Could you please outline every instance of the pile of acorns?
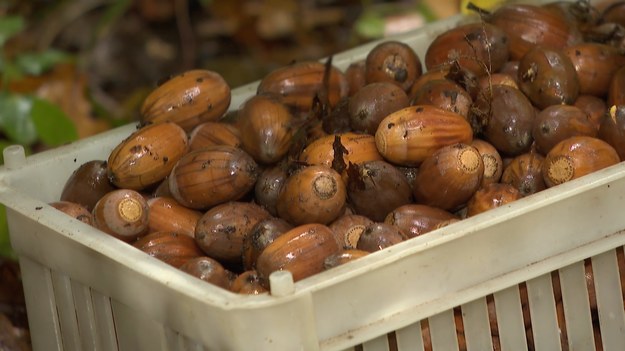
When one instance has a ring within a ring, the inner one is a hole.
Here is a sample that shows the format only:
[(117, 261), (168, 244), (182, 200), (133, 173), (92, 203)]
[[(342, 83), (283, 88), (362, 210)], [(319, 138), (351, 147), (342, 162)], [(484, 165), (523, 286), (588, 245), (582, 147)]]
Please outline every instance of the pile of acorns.
[(140, 127), (114, 149), (107, 160), (95, 160), (81, 165), (67, 182), (59, 202), (52, 205), (188, 273), (234, 292), (259, 294), (267, 291), (270, 272), (289, 269), (296, 281), (386, 247), (625, 160), (625, 2), (621, 1), (600, 12), (585, 2), (555, 2), (544, 6), (506, 5), (435, 37), (422, 61), (410, 46), (392, 39), (377, 45), (363, 61), (354, 62), (342, 73), (331, 61), (294, 63), (270, 73), (260, 82), (256, 94), (230, 114), (231, 89), (218, 73), (205, 70), (187, 71), (159, 85), (143, 102)]

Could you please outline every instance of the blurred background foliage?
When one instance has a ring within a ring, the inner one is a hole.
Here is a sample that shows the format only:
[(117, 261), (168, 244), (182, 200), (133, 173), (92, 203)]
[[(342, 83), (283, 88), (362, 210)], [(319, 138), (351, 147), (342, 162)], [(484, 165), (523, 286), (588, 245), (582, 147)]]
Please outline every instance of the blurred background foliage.
[[(460, 1), (421, 0), (227, 0), (0, 0), (0, 149), (12, 144), (22, 144), (28, 154), (45, 150), (137, 120), (140, 105), (147, 94), (163, 79), (192, 68), (204, 68), (219, 72), (233, 88), (259, 79), (272, 70), (292, 62), (320, 58), (357, 46), (368, 41), (414, 29), (434, 20), (459, 13)], [(0, 345), (3, 350), (29, 350), (28, 328), (18, 266), (10, 246), (4, 208), (0, 206)]]

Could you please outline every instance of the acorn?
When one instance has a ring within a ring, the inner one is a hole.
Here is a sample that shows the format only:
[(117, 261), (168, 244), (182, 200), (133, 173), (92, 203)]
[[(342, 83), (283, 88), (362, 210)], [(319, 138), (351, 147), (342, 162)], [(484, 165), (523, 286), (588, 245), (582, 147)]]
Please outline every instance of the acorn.
[(84, 206), (80, 204), (68, 201), (56, 201), (48, 204), (51, 206), (67, 215), (72, 217), (89, 225), (94, 226), (94, 218), (91, 212)]
[(387, 215), (384, 222), (398, 228), (410, 238), (418, 236), (439, 228), (449, 223), (460, 220), (457, 216), (448, 211), (435, 207), (422, 204), (407, 204), (397, 208)]
[(617, 106), (612, 106), (602, 120), (599, 128), (598, 137), (612, 146), (617, 152), (621, 160), (625, 160), (625, 105), (621, 105)]
[(484, 164), (481, 156), (476, 148), (466, 144), (460, 143), (443, 147), (436, 151), (421, 164), (413, 186), (415, 199), (419, 203), (437, 207), (447, 210), (454, 210), (466, 203), (480, 186), (484, 172)]
[(365, 65), (366, 61), (363, 59), (352, 62), (345, 70), (345, 77), (347, 81), (348, 85), (348, 96), (354, 95), (358, 90), (366, 85), (365, 72)]
[(483, 138), (490, 143), (504, 156), (514, 156), (529, 151), (533, 141), (531, 133), (536, 113), (531, 101), (518, 89), (505, 85), (493, 85), (490, 90), (479, 95), (474, 104), (471, 111), (471, 117), (472, 123), (477, 130), (482, 130)]
[(410, 166), (417, 166), (443, 146), (459, 143), (470, 143), (473, 138), (471, 126), (461, 115), (432, 106), (426, 105), (409, 106), (391, 114), (382, 120), (375, 134), (375, 143), (381, 155), (388, 161), (397, 165)]
[(542, 174), (542, 167), (544, 160), (544, 156), (534, 151), (519, 155), (513, 158), (509, 164), (504, 169), (501, 179), (501, 183), (509, 184), (513, 186), (519, 191), (522, 196), (530, 195), (545, 189), (546, 187)]
[(222, 122), (205, 122), (196, 126), (189, 134), (189, 151), (200, 149), (208, 146), (219, 145), (228, 145), (237, 148), (241, 146), (241, 134), (237, 127), (231, 124)]
[(484, 174), (482, 178), (481, 186), (482, 188), (489, 184), (499, 182), (500, 179), (503, 172), (503, 161), (497, 149), (490, 143), (481, 139), (474, 139), (470, 145), (476, 148), (481, 155), (484, 165)]
[(579, 82), (579, 93), (603, 97), (607, 94), (612, 78), (618, 69), (625, 65), (625, 55), (619, 50), (612, 46), (604, 44), (591, 42), (586, 42), (570, 46), (564, 49), (564, 53), (569, 57), (575, 68)]
[(242, 261), (243, 245), (246, 236), (248, 236), (255, 225), (261, 221), (270, 217), (269, 213), (261, 207), (253, 203), (241, 202), (229, 202), (214, 207), (204, 213), (198, 222), (195, 233), (195, 239), (198, 245), (207, 256), (214, 258), (223, 263), (241, 265)]
[(100, 160), (93, 160), (81, 164), (70, 176), (66, 181), (60, 197), (60, 201), (65, 201), (77, 203), (85, 207), (88, 211), (92, 211), (95, 204), (102, 196), (116, 188), (109, 181), (106, 161)]
[(346, 199), (346, 187), (339, 173), (328, 167), (317, 165), (312, 165), (299, 170), (288, 177), (279, 195), (277, 205), (277, 211), (280, 217), (295, 225), (299, 225), (307, 223), (315, 223), (328, 224), (341, 215), (344, 210)]
[(542, 169), (543, 177), (548, 188), (580, 177), (615, 164), (621, 162), (616, 151), (611, 145), (600, 139), (586, 136), (575, 136), (564, 140), (554, 146), (546, 156)]
[(258, 176), (258, 166), (251, 156), (240, 149), (225, 145), (216, 145), (193, 151), (184, 155), (175, 166), (168, 178), (171, 195), (181, 204), (192, 209), (206, 209), (225, 202), (238, 200), (253, 189)]
[(242, 254), (242, 260), (243, 268), (247, 270), (254, 269), (256, 265), (256, 261), (258, 257), (265, 248), (279, 236), (291, 229), (293, 226), (282, 219), (275, 217), (268, 217), (256, 223), (250, 230), (248, 234), (243, 237)]
[(186, 235), (169, 232), (153, 232), (141, 238), (132, 244), (136, 248), (148, 254), (149, 255), (177, 268), (183, 265), (192, 259), (205, 255), (196, 244), (194, 239)]
[(543, 109), (551, 105), (562, 104), (573, 104), (580, 92), (580, 86), (578, 76), (574, 66), (570, 58), (561, 50), (537, 46), (530, 50), (520, 59), (518, 75), (519, 87), (523, 92), (536, 107)]
[(598, 130), (604, 115), (605, 115), (608, 110), (605, 99), (590, 95), (579, 95), (573, 105), (579, 108), (585, 112), (591, 122), (595, 127)]
[(443, 65), (450, 65), (456, 62), (462, 67), (477, 76), (481, 76), (498, 71), (509, 58), (508, 36), (502, 29), (490, 23), (478, 22), (474, 23), (462, 24), (446, 31), (436, 37), (428, 47), (425, 57), (425, 65), (428, 70)]
[(569, 137), (582, 135), (593, 137), (597, 137), (597, 129), (586, 113), (579, 108), (571, 105), (552, 105), (539, 112), (536, 116), (532, 130), (532, 136), (536, 144), (537, 150), (544, 155), (548, 153), (551, 148), (561, 141)]
[(625, 105), (625, 65), (618, 70), (617, 70), (612, 78), (608, 91), (607, 102), (607, 106), (621, 105)]
[(347, 96), (348, 92), (348, 86), (347, 81), (343, 73), (335, 67), (331, 66), (326, 87), (324, 87), (324, 79), (326, 67), (323, 63), (316, 61), (301, 61), (277, 69), (264, 76), (257, 87), (257, 94), (271, 93), (279, 95), (283, 97), (283, 103), (294, 108), (299, 113), (307, 113), (311, 110), (315, 96), (319, 94), (322, 89), (326, 90), (327, 98), (331, 108), (337, 105), (340, 99)]
[(288, 176), (286, 168), (281, 164), (279, 164), (274, 166), (263, 169), (259, 176), (254, 188), (254, 198), (256, 202), (267, 210), (271, 215), (276, 216), (277, 214), (277, 203), (279, 194)]
[(355, 213), (365, 216), (375, 221), (383, 221), (387, 214), (394, 209), (402, 205), (412, 202), (412, 193), (410, 184), (404, 174), (388, 162), (381, 160), (376, 160), (355, 164), (351, 164), (348, 170), (349, 178), (348, 176), (347, 193), (349, 202)]
[(517, 188), (510, 184), (498, 183), (491, 183), (484, 187), (477, 190), (468, 202), (467, 205), (467, 217), (473, 216), (494, 208), (500, 207), (504, 205), (519, 199), (522, 195)]
[(267, 288), (262, 285), (260, 276), (259, 276), (257, 271), (253, 270), (247, 270), (238, 275), (233, 281), (230, 286), (230, 290), (235, 293), (242, 294), (252, 295), (256, 295), (263, 294), (268, 292)]
[(198, 256), (200, 257), (191, 258), (179, 267), (180, 270), (202, 280), (225, 289), (229, 289), (232, 282), (235, 278), (234, 274), (226, 269), (215, 259), (205, 256)]
[(353, 214), (344, 214), (332, 222), (329, 227), (333, 232), (339, 246), (344, 249), (354, 249), (356, 246), (359, 238), (366, 226), (374, 222), (365, 216)]
[(369, 252), (373, 252), (387, 248), (408, 239), (408, 237), (398, 228), (386, 223), (374, 222), (366, 227), (360, 236), (356, 245), (356, 249)]
[(366, 58), (365, 69), (365, 75), (366, 83), (381, 82), (385, 81), (395, 84), (405, 91), (408, 91), (417, 78), (421, 75), (423, 70), (421, 60), (413, 49), (405, 43), (393, 40), (387, 40), (377, 45), (369, 51)]
[(273, 164), (283, 158), (290, 149), (296, 129), (294, 125), (294, 119), (286, 104), (282, 103), (280, 97), (275, 95), (264, 94), (262, 95), (255, 95), (246, 100), (240, 108), (238, 112), (237, 125), (241, 134), (242, 148), (255, 159), (258, 163), (267, 164)]
[(119, 189), (110, 192), (105, 195), (97, 202), (92, 211), (94, 218), (95, 227), (121, 240), (128, 242), (134, 241), (140, 236), (145, 234), (148, 228), (149, 218), (149, 207), (145, 198), (139, 193), (130, 189)]
[(470, 108), (472, 104), (472, 99), (470, 94), (462, 87), (458, 84), (448, 79), (442, 79), (438, 80), (432, 80), (422, 86), (421, 90), (416, 90), (411, 97), (411, 105), (432, 105), (458, 114), (465, 118), (468, 118)]
[[(372, 135), (347, 132), (347, 133), (328, 135), (318, 139), (309, 144), (301, 153), (298, 159), (302, 163), (310, 165), (322, 165), (331, 168), (337, 154), (335, 154), (335, 149), (339, 148), (345, 165), (360, 163), (373, 160), (382, 160), (382, 155), (380, 155), (376, 146), (375, 139)], [(340, 144), (341, 145), (337, 145), (337, 137)]]
[(170, 197), (155, 197), (146, 200), (149, 207), (148, 226), (149, 232), (155, 232), (159, 231), (168, 232), (174, 232), (192, 237), (195, 237), (195, 230), (197, 223), (202, 216), (201, 212), (184, 207), (174, 199)]
[(405, 91), (396, 85), (388, 82), (376, 82), (364, 86), (349, 99), (348, 106), (348, 111), (351, 128), (355, 131), (374, 135), (381, 120), (389, 114), (403, 108), (409, 106), (409, 100)]
[(363, 257), (369, 254), (369, 252), (364, 250), (354, 249), (348, 249), (329, 256), (324, 260), (324, 265), (325, 269), (333, 268), (355, 260), (359, 258)]
[(140, 119), (142, 123), (171, 121), (177, 124), (187, 132), (191, 131), (198, 125), (204, 122), (217, 120), (225, 114), (231, 102), (231, 88), (219, 73), (208, 70), (195, 69), (182, 73), (171, 78), (152, 91), (144, 100), (140, 113)]
[(258, 258), (257, 263), (257, 270), (265, 287), (268, 287), (268, 279), (270, 274), (275, 271), (282, 270), (288, 270), (292, 275), (295, 282), (325, 270), (324, 262), (327, 257), (341, 251), (330, 228), (322, 224), (316, 223), (311, 223), (295, 227), (277, 238), (265, 248)]
[(158, 183), (168, 176), (174, 166), (178, 161), (188, 150), (188, 139), (184, 130), (176, 124), (171, 122), (162, 122), (143, 126), (115, 147), (109, 156), (107, 164), (108, 176), (111, 183), (118, 187), (136, 190), (141, 190)]

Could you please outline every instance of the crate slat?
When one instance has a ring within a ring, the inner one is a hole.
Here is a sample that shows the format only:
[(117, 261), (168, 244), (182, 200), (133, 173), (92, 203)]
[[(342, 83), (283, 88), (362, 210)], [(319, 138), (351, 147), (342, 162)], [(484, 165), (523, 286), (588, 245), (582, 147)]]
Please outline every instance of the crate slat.
[(527, 281), (528, 298), (531, 318), (532, 329), (534, 340), (534, 345), (537, 350), (561, 350), (560, 331), (558, 324), (552, 282), (550, 274), (546, 274)]
[(602, 254), (592, 257), (592, 264), (599, 317), (602, 342), (605, 351), (622, 351), (625, 347), (625, 315), (616, 255), (616, 250), (611, 250)]
[(570, 350), (583, 350), (594, 351), (595, 348), (592, 321), (590, 311), (590, 306), (588, 293), (586, 283), (584, 262), (580, 261), (559, 270), (561, 288), (566, 328), (567, 328), (568, 344)]
[(486, 298), (481, 298), (465, 304), (461, 306), (467, 350), (469, 351), (492, 350), (493, 346), (490, 326), (488, 314), (488, 308)]
[(363, 351), (389, 351), (390, 349), (389, 347), (387, 335), (386, 334), (381, 336), (380, 336), (366, 342), (362, 344), (363, 348)]
[(30, 333), (37, 337), (32, 337), (32, 345), (34, 350), (55, 350), (62, 351), (63, 347), (60, 326), (56, 309), (55, 298), (50, 269), (31, 260), (24, 256), (19, 256), (19, 262), (27, 307), (27, 311)]
[(94, 310), (95, 324), (96, 322), (98, 333), (98, 344), (100, 349), (105, 351), (110, 350), (117, 350), (118, 346), (115, 325), (113, 318), (111, 302), (110, 298), (92, 289), (91, 290), (91, 299), (93, 304)]
[(453, 310), (448, 310), (428, 318), (433, 350), (458, 351), (458, 345), (456, 333), (456, 329)]
[(528, 350), (523, 319), (520, 296), (519, 290), (516, 285), (493, 294), (494, 298), (500, 342), (502, 351), (513, 351), (515, 350), (524, 351)]
[(421, 328), (421, 323), (417, 322), (396, 331), (396, 337), (398, 349), (400, 351), (423, 351), (424, 349), (422, 333)]
[(80, 351), (81, 349), (80, 335), (79, 333), (75, 307), (70, 278), (65, 274), (53, 270), (51, 273), (52, 283), (56, 300), (56, 304), (63, 341), (63, 349), (67, 351), (75, 350)]
[(98, 344), (97, 337), (98, 332), (95, 320), (94, 310), (89, 287), (72, 280), (71, 282), (77, 321), (81, 342), (81, 350), (92, 350), (96, 351), (101, 349)]
[(136, 311), (122, 304), (112, 301), (112, 307), (116, 330), (119, 349), (121, 351), (156, 350), (167, 350), (167, 344), (163, 326), (147, 318), (142, 314), (136, 313)]

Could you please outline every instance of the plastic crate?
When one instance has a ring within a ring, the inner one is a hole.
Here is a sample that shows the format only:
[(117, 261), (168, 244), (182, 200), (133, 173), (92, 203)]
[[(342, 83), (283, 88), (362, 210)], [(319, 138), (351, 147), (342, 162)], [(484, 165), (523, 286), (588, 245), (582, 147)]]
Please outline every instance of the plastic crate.
[[(14, 145), (4, 150), (5, 165), (0, 171), (0, 202), (6, 205), (12, 245), (19, 257), (34, 350), (424, 350), (424, 337), (430, 339), (434, 351), (458, 350), (457, 324), (461, 325), (468, 350), (527, 350), (528, 344), (522, 302), (527, 298), (532, 329), (533, 346), (537, 350), (595, 350), (595, 337), (600, 339), (604, 350), (625, 350), (625, 314), (618, 261), (624, 262), (625, 226), (625, 163), (620, 164), (467, 219), (292, 284), (289, 273), (276, 275), (271, 295), (254, 296), (237, 295), (196, 279), (46, 205), (58, 199), (66, 179), (81, 164), (92, 159), (106, 159), (111, 149), (136, 128), (132, 124), (72, 144), (24, 158), (23, 148)], [(431, 38), (463, 19), (455, 17), (399, 37), (414, 47), (422, 58)], [(334, 56), (334, 63), (341, 68), (365, 56), (374, 43)], [(234, 90), (232, 109), (255, 91), (255, 83)], [(585, 271), (592, 267), (596, 297), (589, 299)], [(489, 313), (496, 312), (498, 342), (493, 342)], [(595, 322), (589, 301), (596, 301), (598, 314)], [(596, 336), (593, 323), (600, 324), (600, 336)], [(560, 306), (565, 320), (557, 319)], [(428, 333), (421, 331), (427, 321)]]

